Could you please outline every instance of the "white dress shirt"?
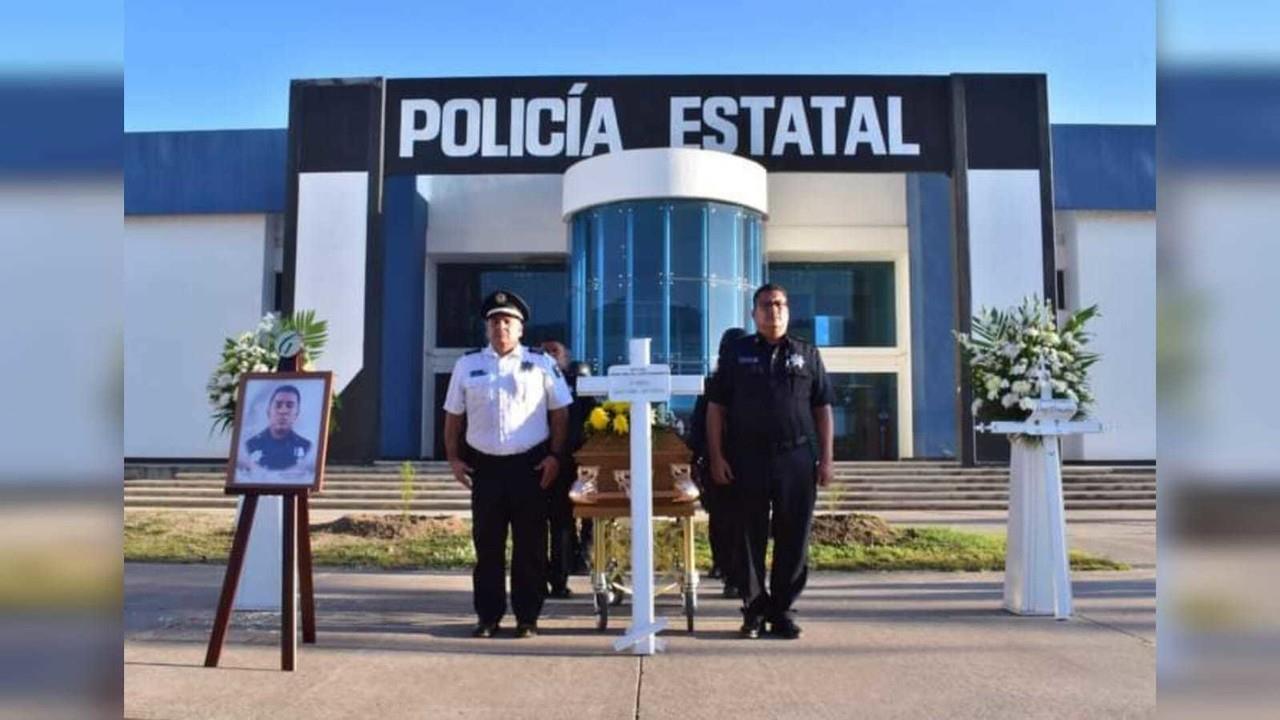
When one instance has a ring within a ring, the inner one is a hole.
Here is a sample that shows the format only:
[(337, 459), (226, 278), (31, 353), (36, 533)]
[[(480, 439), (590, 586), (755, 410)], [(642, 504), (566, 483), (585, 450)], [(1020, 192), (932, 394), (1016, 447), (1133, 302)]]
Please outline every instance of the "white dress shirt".
[(453, 369), (443, 407), (445, 411), (454, 415), (465, 415), (467, 420), (466, 441), (470, 446), (487, 455), (512, 455), (522, 453), (547, 440), (549, 435), (548, 411), (566, 407), (572, 403), (571, 393), (554, 360), (547, 355), (519, 345), (506, 355), (500, 357), (490, 344), (481, 350), (469, 352), (458, 359)]

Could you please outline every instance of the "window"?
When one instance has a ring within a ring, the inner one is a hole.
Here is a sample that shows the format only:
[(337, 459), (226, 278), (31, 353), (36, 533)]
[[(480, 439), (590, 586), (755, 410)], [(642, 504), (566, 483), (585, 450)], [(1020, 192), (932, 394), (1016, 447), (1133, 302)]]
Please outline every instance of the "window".
[(844, 262), (840, 263), (770, 263), (768, 270), (769, 281), (782, 285), (787, 290), (791, 318), (789, 331), (820, 346), (873, 347), (892, 347), (896, 345), (896, 314), (894, 262)]
[(898, 460), (897, 430), (898, 426), (897, 395), (897, 373), (830, 373), (829, 376), (835, 396), (833, 411), (834, 451), (836, 460)]
[(563, 264), (440, 264), (437, 269), (436, 296), (437, 320), (436, 347), (478, 347), (486, 344), (485, 327), (479, 312), (484, 296), (501, 289), (512, 291), (526, 301), (530, 308), (530, 318), (524, 329), (522, 343), (529, 346), (550, 338), (568, 342), (568, 293), (567, 274)]
[(696, 200), (644, 200), (599, 206), (574, 214), (571, 225), (574, 320), (573, 346), (579, 358), (589, 363), (597, 374), (628, 360), (628, 337), (651, 337), (651, 361), (669, 364), (676, 374), (707, 374), (721, 333), (728, 328), (748, 326), (750, 296), (761, 276), (760, 254), (762, 217), (758, 212), (732, 205)]

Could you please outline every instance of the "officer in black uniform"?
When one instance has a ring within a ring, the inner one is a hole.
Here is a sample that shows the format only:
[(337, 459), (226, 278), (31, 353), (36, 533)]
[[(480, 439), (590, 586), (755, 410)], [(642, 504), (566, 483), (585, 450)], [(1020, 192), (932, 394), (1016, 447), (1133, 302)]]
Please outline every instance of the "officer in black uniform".
[(312, 442), (294, 432), (293, 427), (300, 410), (300, 392), (294, 385), (281, 385), (274, 390), (269, 400), (267, 409), (268, 427), (245, 442), (245, 447), (251, 457), (256, 456), (256, 464), (268, 470), (286, 470), (294, 467), (311, 450)]
[[(717, 484), (711, 481), (706, 436), (707, 394), (698, 396), (691, 416), (687, 443), (691, 450), (694, 475), (701, 492), (700, 499), (708, 515), (708, 533), (712, 566), (708, 576), (723, 579), (722, 595), (728, 599), (741, 595), (733, 581), (734, 565), (732, 558), (735, 550), (733, 510), (730, 486)], [(733, 327), (724, 331), (719, 342), (719, 357), (723, 357), (734, 342), (748, 334), (743, 328)], [(720, 369), (718, 367), (706, 381), (706, 387), (710, 388), (716, 381)]]
[[(548, 516), (550, 535), (550, 552), (548, 576), (549, 596), (555, 598), (569, 598), (573, 595), (568, 585), (568, 578), (583, 560), (569, 493), (577, 473), (577, 464), (572, 459), (572, 453), (580, 449), (585, 441), (583, 426), (590, 411), (596, 404), (594, 398), (577, 396), (576, 379), (581, 375), (590, 375), (589, 365), (571, 362), (571, 355), (563, 342), (549, 339), (541, 344), (543, 350), (556, 361), (574, 398), (569, 410), (566, 457), (556, 482), (549, 494)], [(589, 543), (590, 533), (587, 529), (587, 538)]]
[[(787, 335), (789, 317), (786, 290), (777, 284), (762, 285), (753, 295), (753, 317), (758, 333), (734, 341), (718, 362), (717, 380), (708, 389), (707, 442), (713, 482), (730, 486), (739, 526), (734, 530), (739, 542), (734, 579), (742, 594), (744, 620), (740, 635), (756, 639), (768, 621), (770, 634), (789, 639), (799, 638), (801, 629), (794, 621), (792, 607), (807, 581), (807, 553), (817, 487), (830, 483), (833, 471), (832, 389), (816, 346)], [(765, 588), (765, 551), (771, 528), (774, 540), (773, 565)]]

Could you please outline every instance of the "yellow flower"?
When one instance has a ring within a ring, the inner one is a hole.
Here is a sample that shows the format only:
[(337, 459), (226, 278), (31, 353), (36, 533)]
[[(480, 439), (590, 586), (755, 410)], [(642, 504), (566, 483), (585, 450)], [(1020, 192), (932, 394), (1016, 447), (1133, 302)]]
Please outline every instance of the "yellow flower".
[(589, 414), (587, 423), (593, 430), (602, 431), (608, 427), (610, 418), (608, 412), (602, 407), (595, 407)]
[(620, 414), (614, 416), (612, 423), (612, 428), (615, 434), (620, 435), (626, 435), (629, 429), (626, 415)]

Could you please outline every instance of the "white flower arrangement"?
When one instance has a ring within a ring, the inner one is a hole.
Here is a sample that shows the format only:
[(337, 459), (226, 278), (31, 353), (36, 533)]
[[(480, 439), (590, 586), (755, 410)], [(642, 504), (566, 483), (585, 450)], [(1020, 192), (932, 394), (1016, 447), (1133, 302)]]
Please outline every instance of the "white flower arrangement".
[(220, 361), (213, 371), (206, 385), (206, 394), (212, 409), (213, 432), (225, 432), (235, 420), (237, 393), (241, 375), (251, 372), (275, 372), (279, 361), (278, 341), (287, 332), (296, 331), (302, 335), (306, 361), (301, 369), (311, 370), (311, 362), (320, 356), (327, 338), (327, 322), (315, 320), (314, 311), (300, 311), (284, 318), (270, 312), (262, 318), (255, 329), (224, 340)]
[(1094, 399), (1088, 383), (1088, 370), (1100, 356), (1085, 350), (1091, 335), (1085, 331), (1085, 324), (1099, 313), (1096, 304), (1072, 314), (1060, 330), (1055, 324), (1053, 306), (1034, 297), (1027, 297), (1020, 306), (1005, 311), (983, 308), (973, 317), (970, 334), (955, 333), (971, 373), (974, 396), (971, 410), (977, 422), (1000, 420), (1025, 421), (1041, 393), (1041, 367), (1047, 372), (1052, 396), (1056, 398), (1070, 398), (1078, 403), (1077, 418), (1085, 416)]

